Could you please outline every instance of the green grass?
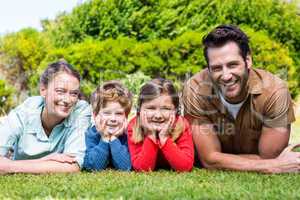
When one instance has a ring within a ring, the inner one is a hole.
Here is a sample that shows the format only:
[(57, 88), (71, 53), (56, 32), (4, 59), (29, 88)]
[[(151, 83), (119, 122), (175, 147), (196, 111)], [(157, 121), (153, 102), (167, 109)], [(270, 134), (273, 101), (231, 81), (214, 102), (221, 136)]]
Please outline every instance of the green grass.
[(291, 174), (279, 175), (267, 175), (252, 173), (233, 172), (211, 171), (200, 169), (195, 169), (190, 173), (179, 173), (167, 171), (161, 171), (149, 173), (136, 173), (132, 172), (128, 173), (109, 170), (97, 173), (66, 174), (46, 175), (21, 175), (23, 174), (0, 176), (0, 182), (1, 188), (0, 199), (227, 199), (300, 199), (300, 175)]

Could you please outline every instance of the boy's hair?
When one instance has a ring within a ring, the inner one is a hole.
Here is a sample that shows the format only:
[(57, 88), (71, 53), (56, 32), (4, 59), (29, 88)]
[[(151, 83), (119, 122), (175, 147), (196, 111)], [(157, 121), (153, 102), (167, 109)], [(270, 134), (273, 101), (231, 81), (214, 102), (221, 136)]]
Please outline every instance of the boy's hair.
[(246, 60), (247, 55), (251, 54), (251, 51), (249, 45), (249, 39), (247, 35), (241, 30), (236, 26), (232, 25), (220, 25), (214, 29), (207, 35), (203, 38), (202, 42), (204, 46), (204, 55), (207, 62), (209, 65), (209, 61), (207, 53), (209, 47), (221, 47), (227, 43), (228, 42), (234, 42), (238, 45), (240, 52), (241, 55), (244, 60)]
[(130, 112), (132, 104), (132, 95), (130, 91), (126, 88), (118, 81), (112, 80), (114, 81), (108, 81), (97, 87), (97, 89), (93, 93), (91, 97), (91, 103), (93, 111), (94, 114), (98, 114), (101, 109), (101, 108), (105, 107), (106, 103), (109, 102), (118, 102), (124, 108), (126, 116), (128, 116)]

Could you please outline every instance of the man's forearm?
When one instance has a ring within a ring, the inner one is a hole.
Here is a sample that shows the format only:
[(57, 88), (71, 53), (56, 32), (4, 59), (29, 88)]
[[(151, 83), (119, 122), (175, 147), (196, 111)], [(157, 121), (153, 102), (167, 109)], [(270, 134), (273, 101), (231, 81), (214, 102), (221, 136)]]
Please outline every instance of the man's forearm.
[(43, 161), (38, 159), (36, 160), (19, 160), (15, 161), (11, 160), (5, 165), (7, 166), (2, 173), (32, 173), (36, 174), (45, 173), (62, 173), (79, 172), (80, 170), (79, 166), (75, 163), (69, 164), (71, 163), (63, 163), (55, 161)]
[(236, 155), (217, 152), (216, 152), (211, 155), (211, 158), (209, 162), (203, 162), (203, 163), (206, 168), (213, 169), (224, 169), (240, 171), (250, 171), (266, 173), (280, 173), (279, 168), (284, 167), (284, 163), (277, 162), (279, 161), (275, 159), (262, 159), (257, 155)]

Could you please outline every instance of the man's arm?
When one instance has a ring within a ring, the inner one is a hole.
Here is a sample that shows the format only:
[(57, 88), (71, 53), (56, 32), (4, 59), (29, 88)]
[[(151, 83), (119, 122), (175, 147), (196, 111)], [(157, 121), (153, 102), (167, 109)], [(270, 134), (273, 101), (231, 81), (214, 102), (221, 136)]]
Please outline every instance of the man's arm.
[(65, 173), (78, 172), (81, 170), (76, 162), (66, 161), (45, 160), (41, 159), (31, 160), (11, 160), (7, 158), (0, 156), (0, 174), (17, 173), (33, 173), (37, 174), (46, 173)]
[[(270, 131), (278, 131), (277, 129), (263, 129), (262, 137), (259, 145), (259, 149), (261, 155), (236, 155), (232, 154), (222, 153), (220, 141), (215, 133), (211, 124), (203, 125), (194, 124), (192, 124), (192, 129), (193, 139), (199, 156), (204, 167), (211, 169), (223, 169), (243, 171), (253, 171), (267, 173), (273, 173), (296, 172), (300, 170), (300, 153), (292, 152), (292, 147), (287, 147), (278, 157), (277, 155), (279, 151), (284, 145), (286, 139), (281, 141), (279, 145), (274, 144), (279, 141), (282, 136), (281, 134), (273, 133)], [(268, 142), (275, 147), (264, 147)], [(272, 157), (272, 159), (264, 159), (264, 157)], [(279, 137), (274, 140), (274, 135)], [(279, 131), (282, 131), (280, 128)]]

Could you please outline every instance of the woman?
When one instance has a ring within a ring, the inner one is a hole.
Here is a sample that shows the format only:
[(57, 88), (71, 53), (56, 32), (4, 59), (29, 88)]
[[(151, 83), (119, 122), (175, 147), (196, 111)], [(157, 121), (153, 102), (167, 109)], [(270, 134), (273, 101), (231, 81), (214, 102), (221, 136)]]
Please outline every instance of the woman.
[[(38, 173), (61, 172), (75, 172), (79, 171), (82, 165), (85, 150), (84, 133), (90, 124), (91, 111), (88, 103), (79, 99), (80, 89), (80, 76), (78, 72), (73, 69), (71, 65), (63, 61), (60, 61), (49, 65), (40, 78), (40, 96), (29, 97), (26, 101), (11, 111), (0, 126), (0, 173)], [(7, 158), (8, 153), (13, 148), (13, 159)]]
[(137, 171), (151, 171), (158, 168), (171, 168), (177, 171), (189, 171), (193, 168), (194, 155), (194, 151), (190, 127), (186, 119), (185, 119), (179, 115), (179, 97), (172, 82), (164, 79), (154, 79), (144, 85), (141, 89), (138, 101), (138, 105), (137, 116), (131, 120), (128, 126), (128, 140), (129, 150), (131, 157), (132, 167)]

